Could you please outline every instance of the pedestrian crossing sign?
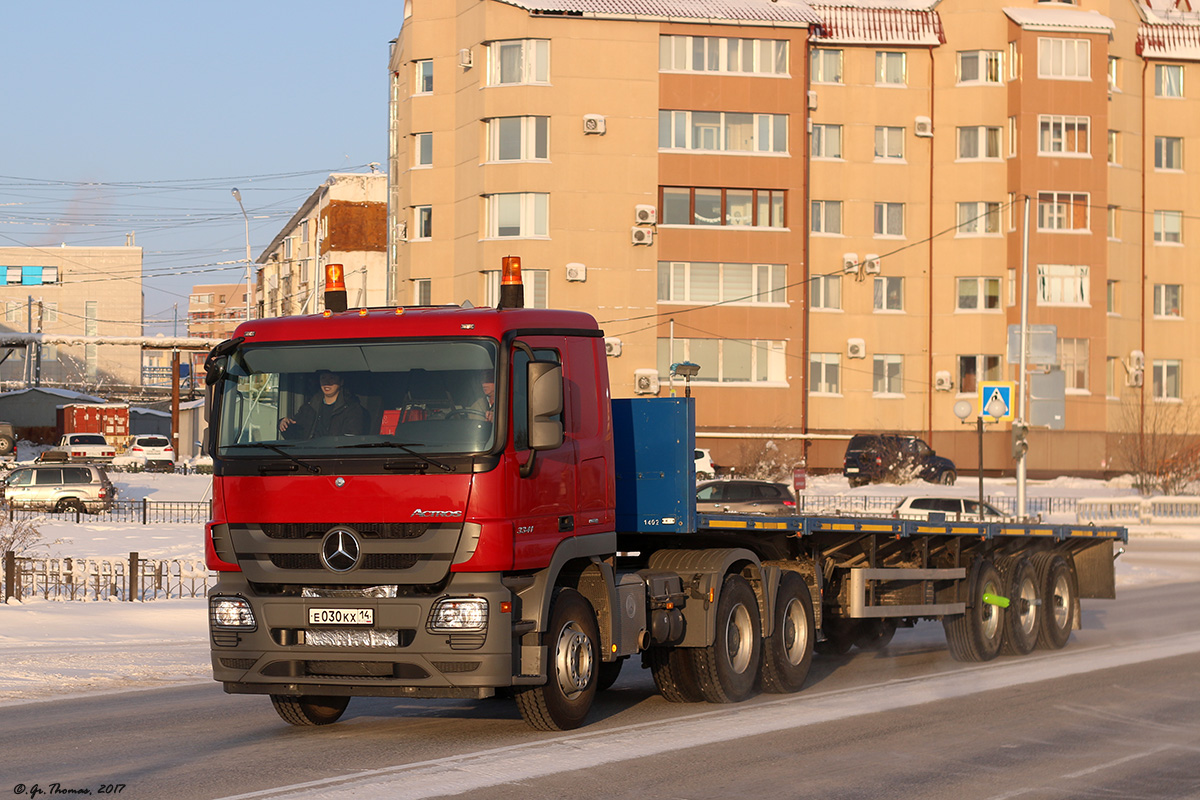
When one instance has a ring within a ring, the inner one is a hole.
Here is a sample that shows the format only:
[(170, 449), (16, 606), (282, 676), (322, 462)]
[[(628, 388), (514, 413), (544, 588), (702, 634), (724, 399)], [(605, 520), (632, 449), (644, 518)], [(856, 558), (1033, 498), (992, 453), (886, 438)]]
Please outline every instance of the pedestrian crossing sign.
[(993, 418), (999, 421), (1012, 421), (1015, 417), (1015, 385), (1011, 382), (993, 382), (981, 382), (979, 390), (979, 415)]

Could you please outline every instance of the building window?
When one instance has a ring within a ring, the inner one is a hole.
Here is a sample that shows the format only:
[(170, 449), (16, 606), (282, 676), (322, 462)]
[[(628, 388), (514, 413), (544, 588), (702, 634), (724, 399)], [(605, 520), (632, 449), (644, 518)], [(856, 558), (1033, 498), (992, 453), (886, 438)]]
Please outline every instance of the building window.
[(431, 279), (425, 278), (413, 280), (413, 300), (415, 305), (422, 306), (427, 306), (431, 305)]
[(875, 311), (903, 312), (903, 278), (890, 276), (875, 276), (874, 281), (873, 303)]
[(1038, 38), (1038, 76), (1044, 79), (1070, 79), (1085, 80), (1090, 79), (1090, 43), (1087, 39), (1057, 38)]
[(991, 277), (957, 278), (957, 309), (969, 311), (990, 310), (1000, 310), (1000, 279)]
[(1106, 356), (1105, 372), (1106, 376), (1106, 393), (1107, 397), (1112, 398), (1118, 397), (1118, 387), (1120, 383), (1120, 378), (1124, 375), (1124, 370), (1121, 366), (1121, 360), (1115, 356)]
[(494, 41), (489, 46), (488, 85), (543, 83), (549, 83), (549, 41), (538, 39)]
[(810, 372), (809, 393), (814, 394), (840, 394), (840, 364), (841, 356), (837, 353), (810, 353)]
[(1114, 315), (1118, 313), (1118, 281), (1109, 279), (1106, 284), (1106, 312)]
[(721, 263), (701, 262), (677, 262), (659, 261), (658, 266), (658, 302), (720, 303), (731, 305), (786, 304), (786, 264)]
[(976, 236), (996, 234), (1000, 234), (1000, 203), (980, 201), (957, 203), (958, 219), (957, 236)]
[(1120, 91), (1120, 58), (1113, 56), (1109, 56), (1107, 64), (1108, 81), (1109, 91)]
[(1153, 396), (1157, 399), (1169, 399), (1176, 400), (1181, 399), (1181, 360), (1154, 360), (1152, 367)]
[(1090, 307), (1089, 267), (1080, 265), (1037, 265), (1037, 305), (1073, 306)]
[(714, 72), (744, 74), (788, 75), (788, 41), (782, 40), (686, 36), (681, 35), (661, 35), (660, 40), (660, 72)]
[(1019, 62), (1017, 44), (1014, 40), (1008, 43), (1008, 71), (1010, 80), (1016, 80), (1019, 76)]
[(841, 283), (842, 279), (840, 275), (816, 275), (810, 279), (810, 304), (812, 309), (838, 310), (842, 309), (841, 298)]
[(1090, 229), (1089, 208), (1089, 195), (1084, 193), (1054, 192), (1039, 192), (1038, 197), (1038, 231), (1086, 231)]
[(840, 235), (842, 231), (842, 201), (813, 200), (811, 204), (811, 232), (816, 233), (835, 234)]
[(487, 121), (488, 161), (533, 160), (546, 160), (548, 156), (548, 139), (549, 117), (543, 116), (496, 117)]
[[(549, 271), (537, 269), (522, 269), (522, 277), (525, 288), (525, 299), (526, 307), (533, 308), (548, 308), (548, 287)], [(485, 282), (485, 307), (495, 308), (499, 303), (501, 280), (501, 270), (490, 270), (484, 272)]]
[(1153, 237), (1155, 243), (1166, 244), (1182, 244), (1182, 211), (1173, 211), (1155, 210), (1154, 215), (1154, 228)]
[(1002, 55), (1000, 51), (976, 50), (978, 51), (962, 51), (958, 53), (958, 80), (959, 84), (981, 83), (1002, 84)]
[(875, 126), (875, 159), (891, 159), (902, 160), (904, 156), (904, 127)]
[(1001, 128), (996, 126), (967, 126), (958, 128), (958, 159), (962, 160), (971, 159), (999, 159), (1001, 155)]
[(905, 52), (891, 52), (877, 51), (875, 55), (876, 69), (876, 83), (883, 85), (905, 85), (906, 81), (905, 58)]
[(904, 236), (904, 204), (900, 203), (876, 202), (874, 206), (874, 234), (878, 236), (899, 237)]
[(433, 63), (430, 59), (414, 61), (414, 94), (425, 94), (432, 93), (433, 89)]
[(662, 224), (681, 225), (780, 228), (786, 227), (784, 192), (780, 190), (670, 187), (661, 187), (660, 218)]
[(734, 152), (787, 153), (787, 115), (697, 111), (659, 110), (659, 148), (667, 150), (683, 150), (717, 152)]
[(832, 83), (839, 84), (843, 82), (842, 56), (842, 50), (836, 49), (814, 48), (810, 54), (810, 74), (812, 83)]
[(1183, 98), (1183, 80), (1184, 74), (1182, 65), (1156, 64), (1155, 69), (1155, 96), (1163, 98)]
[(1014, 157), (1017, 155), (1018, 147), (1018, 132), (1017, 117), (1011, 115), (1008, 119), (1009, 142), (1008, 157)]
[(429, 205), (413, 206), (413, 228), (410, 240), (428, 239), (432, 237), (432, 206)]
[(431, 166), (433, 162), (432, 159), (433, 135), (431, 132), (413, 134), (414, 142), (414, 167)]
[(513, 237), (517, 238), (548, 237), (548, 203), (549, 195), (545, 193), (506, 193), (487, 196), (487, 216), (488, 222), (487, 233), (488, 237), (497, 238)]
[(42, 305), (42, 311), (43, 323), (50, 324), (59, 322), (58, 306), (58, 302), (44, 302)]
[(1119, 240), (1119, 206), (1109, 205), (1107, 208), (1107, 235), (1110, 240)]
[(1068, 155), (1090, 155), (1090, 139), (1089, 135), (1090, 117), (1050, 115), (1039, 115), (1039, 154)]
[(1064, 372), (1067, 390), (1085, 391), (1089, 390), (1088, 373), (1089, 339), (1083, 338), (1058, 338), (1058, 363)]
[(1158, 317), (1181, 317), (1181, 295), (1182, 287), (1178, 284), (1155, 284), (1153, 290), (1153, 314)]
[(957, 391), (961, 393), (974, 393), (978, 391), (980, 381), (997, 381), (1002, 380), (1003, 376), (1001, 355), (959, 355), (958, 360), (958, 376)]
[(1183, 139), (1178, 137), (1155, 136), (1155, 168), (1159, 170), (1171, 170), (1178, 171), (1183, 169), (1182, 158)]
[(903, 356), (896, 354), (881, 354), (874, 356), (873, 365), (873, 392), (876, 394), (903, 395)]
[[(682, 339), (676, 338), (674, 342), (674, 361), (689, 361), (701, 365), (701, 370), (692, 382), (733, 383), (747, 384), (766, 383), (786, 385), (787, 373), (786, 342), (775, 340), (744, 340), (705, 338)], [(664, 378), (670, 374), (671, 354), (671, 339), (659, 338), (657, 344), (657, 364), (660, 376)]]
[(1109, 165), (1120, 165), (1120, 141), (1119, 132), (1115, 130), (1108, 130), (1107, 135), (1107, 161)]
[(838, 159), (842, 158), (842, 125), (813, 124), (810, 139), (810, 153), (813, 158)]
[(59, 282), (58, 266), (7, 266), (6, 271), (6, 284), (11, 285), (22, 285), (29, 286), (34, 285), (55, 284)]

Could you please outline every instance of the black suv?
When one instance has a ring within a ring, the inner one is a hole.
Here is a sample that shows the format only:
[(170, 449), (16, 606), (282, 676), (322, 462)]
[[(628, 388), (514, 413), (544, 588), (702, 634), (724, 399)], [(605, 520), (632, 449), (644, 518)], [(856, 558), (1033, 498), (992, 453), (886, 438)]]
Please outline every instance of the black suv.
[(859, 434), (852, 437), (847, 447), (844, 462), (843, 475), (848, 478), (851, 488), (875, 482), (906, 483), (915, 478), (920, 478), (928, 482), (952, 486), (957, 477), (955, 464), (948, 459), (937, 455), (933, 449), (921, 439), (913, 436), (892, 434), (876, 435)]

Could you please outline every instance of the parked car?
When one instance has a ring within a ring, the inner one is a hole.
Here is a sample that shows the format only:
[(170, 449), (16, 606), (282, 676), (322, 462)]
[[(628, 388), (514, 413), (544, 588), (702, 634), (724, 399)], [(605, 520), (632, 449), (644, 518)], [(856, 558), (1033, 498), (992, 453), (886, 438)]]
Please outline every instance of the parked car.
[(145, 460), (145, 466), (148, 471), (174, 471), (175, 455), (170, 439), (165, 436), (144, 434), (134, 436), (129, 445), (127, 452), (128, 456)]
[(755, 480), (717, 480), (701, 482), (696, 489), (697, 511), (704, 513), (742, 513), (772, 515), (793, 515), (797, 512), (796, 498), (787, 484)]
[(111, 509), (118, 491), (102, 467), (96, 464), (55, 464), (37, 465), (19, 468), (10, 473), (0, 485), (0, 497), (11, 507), (59, 512), (82, 511), (96, 513)]
[(709, 449), (697, 448), (695, 451), (695, 472), (697, 480), (708, 480), (715, 477), (719, 468), (712, 460)]
[(843, 473), (852, 487), (878, 482), (906, 483), (914, 478), (945, 485), (953, 485), (957, 477), (956, 467), (951, 460), (940, 456), (923, 440), (914, 436), (894, 434), (859, 434), (852, 437), (845, 452)]
[[(905, 498), (892, 509), (893, 518), (929, 520), (931, 514), (943, 514), (946, 521), (979, 521), (981, 503), (975, 499), (953, 497), (915, 496)], [(986, 502), (982, 504), (983, 522), (1000, 522), (1012, 518)]]
[(109, 444), (104, 435), (97, 433), (70, 433), (62, 436), (58, 445), (55, 449), (68, 453), (69, 460), (73, 462), (111, 462), (116, 454), (115, 446)]

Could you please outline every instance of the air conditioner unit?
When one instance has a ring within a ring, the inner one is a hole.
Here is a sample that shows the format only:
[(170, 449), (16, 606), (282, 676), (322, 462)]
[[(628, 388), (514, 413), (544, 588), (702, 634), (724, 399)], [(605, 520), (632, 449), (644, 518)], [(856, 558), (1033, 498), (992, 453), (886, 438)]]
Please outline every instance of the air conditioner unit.
[(847, 274), (858, 274), (861, 266), (859, 262), (857, 253), (843, 253), (843, 271)]
[(622, 350), (622, 343), (621, 339), (614, 337), (604, 337), (605, 352), (607, 357), (620, 357)]
[(637, 394), (657, 394), (659, 390), (659, 377), (656, 369), (639, 369), (635, 370), (634, 391)]
[(469, 48), (465, 48), (459, 50), (458, 57), (458, 63), (461, 68), (468, 69), (473, 66), (473, 56), (472, 52)]
[(817, 95), (816, 91), (810, 90), (807, 93), (807, 102), (809, 110), (817, 110)]
[(566, 266), (566, 281), (581, 282), (586, 281), (586, 266), (581, 263), (568, 263)]
[(864, 273), (870, 275), (876, 275), (880, 274), (881, 270), (880, 256), (877, 254), (868, 254), (864, 257), (863, 268)]
[(936, 391), (942, 391), (947, 392), (952, 390), (954, 386), (950, 373), (947, 371), (939, 371), (935, 373), (935, 382), (934, 387)]
[(657, 210), (654, 205), (644, 204), (639, 204), (635, 206), (635, 220), (637, 224), (657, 224)]
[(847, 354), (849, 358), (861, 359), (866, 357), (865, 341), (860, 338), (850, 338), (847, 342)]
[(633, 227), (631, 230), (631, 240), (633, 245), (652, 245), (654, 237), (654, 229), (645, 227)]
[(407, 240), (407, 222), (402, 221), (397, 224), (396, 231), (397, 240)]
[(1130, 368), (1134, 370), (1139, 370), (1144, 369), (1144, 353), (1140, 350), (1133, 350), (1130, 355)]
[(1126, 376), (1126, 385), (1130, 387), (1142, 387), (1144, 382), (1144, 370), (1141, 368), (1137, 368), (1128, 372)]
[(606, 133), (606, 120), (605, 116), (597, 114), (585, 114), (583, 117), (583, 129), (585, 134), (593, 134), (602, 135)]
[(933, 136), (932, 120), (928, 117), (923, 116), (919, 116), (915, 118), (914, 131), (917, 136), (929, 138)]

